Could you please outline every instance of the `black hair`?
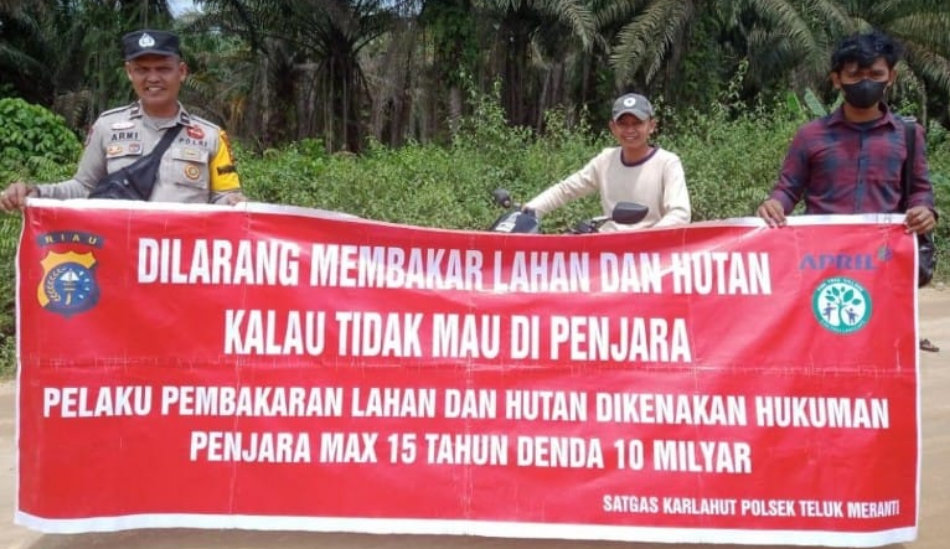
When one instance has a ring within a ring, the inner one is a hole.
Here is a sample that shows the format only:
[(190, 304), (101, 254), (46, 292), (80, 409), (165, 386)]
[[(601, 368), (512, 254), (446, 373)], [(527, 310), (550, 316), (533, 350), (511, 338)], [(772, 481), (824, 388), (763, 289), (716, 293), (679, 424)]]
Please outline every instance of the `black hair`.
[(904, 52), (901, 44), (891, 37), (876, 30), (868, 33), (855, 34), (843, 39), (831, 57), (832, 72), (840, 72), (846, 64), (857, 62), (860, 69), (871, 66), (878, 59), (883, 57), (889, 68), (892, 70)]

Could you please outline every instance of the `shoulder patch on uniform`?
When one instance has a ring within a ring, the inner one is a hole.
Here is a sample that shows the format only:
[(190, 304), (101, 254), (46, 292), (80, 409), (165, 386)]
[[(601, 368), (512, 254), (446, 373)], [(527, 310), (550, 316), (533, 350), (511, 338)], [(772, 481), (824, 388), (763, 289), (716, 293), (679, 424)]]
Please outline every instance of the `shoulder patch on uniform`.
[(199, 123), (203, 125), (207, 126), (215, 130), (220, 130), (221, 128), (216, 124), (207, 120), (207, 119), (191, 114), (190, 116), (192, 124)]
[(228, 156), (231, 158), (232, 162), (235, 162), (233, 152), (231, 145), (230, 140), (227, 134), (224, 130), (219, 130), (219, 136), (220, 140), (223, 144), (227, 151)]
[(136, 106), (136, 102), (131, 104), (107, 110), (101, 113), (100, 117), (116, 114), (124, 111), (129, 110)]

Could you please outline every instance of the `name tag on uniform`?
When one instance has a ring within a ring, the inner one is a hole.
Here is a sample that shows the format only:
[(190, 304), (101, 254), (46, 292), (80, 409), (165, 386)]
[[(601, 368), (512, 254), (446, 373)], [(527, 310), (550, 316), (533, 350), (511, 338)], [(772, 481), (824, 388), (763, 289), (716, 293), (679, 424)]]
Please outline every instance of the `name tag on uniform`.
[(181, 158), (183, 159), (195, 161), (202, 161), (206, 158), (206, 154), (203, 150), (191, 147), (182, 147), (181, 152)]

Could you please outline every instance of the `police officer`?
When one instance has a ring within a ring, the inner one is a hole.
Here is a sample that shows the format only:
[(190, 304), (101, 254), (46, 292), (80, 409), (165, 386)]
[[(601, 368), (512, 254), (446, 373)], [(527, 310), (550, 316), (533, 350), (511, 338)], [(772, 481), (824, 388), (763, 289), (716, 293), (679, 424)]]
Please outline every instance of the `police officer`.
[(158, 30), (140, 30), (125, 35), (122, 39), (126, 73), (139, 99), (133, 104), (103, 112), (91, 129), (76, 174), (72, 179), (57, 183), (35, 185), (15, 182), (0, 194), (0, 209), (8, 211), (23, 207), (28, 196), (62, 199), (85, 198), (107, 175), (131, 164), (151, 151), (166, 132), (178, 132), (177, 136), (162, 156), (150, 201), (165, 202), (234, 204), (245, 200), (225, 132), (220, 127), (187, 112), (178, 100), (179, 91), (189, 71), (181, 56), (178, 35)]

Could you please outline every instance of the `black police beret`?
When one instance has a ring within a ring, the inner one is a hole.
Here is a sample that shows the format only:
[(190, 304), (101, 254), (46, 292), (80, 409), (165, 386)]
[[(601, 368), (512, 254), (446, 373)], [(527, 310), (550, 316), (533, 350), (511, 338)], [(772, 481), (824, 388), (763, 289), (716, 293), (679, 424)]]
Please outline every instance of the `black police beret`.
[(181, 56), (178, 36), (170, 32), (158, 30), (140, 30), (126, 34), (122, 39), (125, 60), (128, 61), (144, 55)]

